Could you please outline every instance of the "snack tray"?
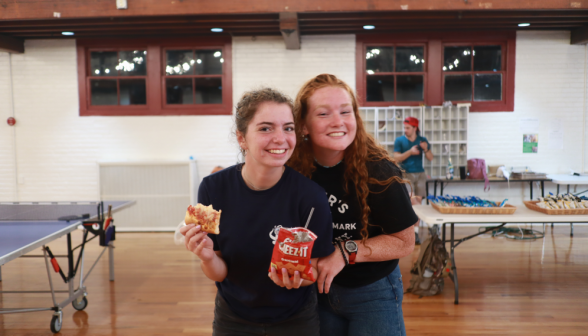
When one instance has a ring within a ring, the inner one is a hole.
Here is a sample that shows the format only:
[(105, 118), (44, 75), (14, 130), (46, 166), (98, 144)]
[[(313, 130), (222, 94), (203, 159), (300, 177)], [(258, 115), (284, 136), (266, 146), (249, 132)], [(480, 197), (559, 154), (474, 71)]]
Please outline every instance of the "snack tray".
[(544, 213), (548, 215), (588, 215), (588, 209), (545, 209), (540, 207), (536, 205), (539, 201), (524, 201), (525, 206), (530, 209), (539, 212)]
[(502, 207), (446, 207), (438, 206), (437, 204), (431, 203), (432, 207), (438, 211), (445, 214), (512, 214), (516, 211), (517, 207), (507, 204)]

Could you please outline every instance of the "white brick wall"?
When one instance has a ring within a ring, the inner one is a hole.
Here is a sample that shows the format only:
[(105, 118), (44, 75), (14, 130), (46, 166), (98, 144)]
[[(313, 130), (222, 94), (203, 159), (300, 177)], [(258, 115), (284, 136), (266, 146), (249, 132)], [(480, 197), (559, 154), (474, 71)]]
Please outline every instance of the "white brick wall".
[[(535, 171), (550, 173), (569, 173), (570, 168), (578, 172), (588, 169), (588, 165), (582, 164), (582, 149), (588, 157), (588, 143), (582, 145), (588, 128), (585, 124), (586, 72), (586, 45), (570, 45), (570, 33), (563, 31), (519, 31), (517, 34), (515, 88), (515, 112), (495, 113), (469, 113), (468, 157), (484, 158), (489, 165), (526, 166)], [(522, 154), (522, 133), (519, 129), (520, 118), (538, 118), (540, 123), (538, 154)], [(495, 198), (508, 197), (511, 201), (518, 202), (524, 197), (529, 198), (529, 186), (516, 183), (509, 186), (505, 184), (493, 184), (491, 195)], [(549, 125), (555, 120), (562, 120), (564, 127), (564, 150), (551, 149), (547, 146)], [(482, 186), (451, 185), (445, 193), (487, 195), (482, 192)], [(546, 182), (546, 190), (555, 192), (555, 185)], [(538, 188), (533, 195), (538, 196)]]
[[(232, 118), (228, 116), (137, 117), (79, 117), (75, 43), (71, 40), (30, 40), (25, 42), (26, 54), (12, 56), (17, 127), (9, 128), (5, 121), (11, 112), (7, 54), (0, 53), (0, 175), (0, 201), (15, 200), (75, 200), (94, 199), (99, 196), (97, 161), (184, 160), (193, 155), (199, 160), (200, 176), (206, 176), (215, 164), (230, 165), (236, 161), (237, 146), (231, 134)], [(585, 91), (586, 47), (569, 45), (569, 32), (530, 32), (518, 33), (515, 100), (515, 113), (470, 113), (469, 156), (485, 158), (489, 164), (526, 165), (537, 171), (564, 173), (569, 169), (582, 170), (582, 147), (586, 151), (584, 161), (588, 162), (588, 143), (582, 146), (582, 140), (586, 141)], [(234, 37), (233, 42), (233, 95), (235, 104), (244, 91), (265, 85), (275, 87), (294, 97), (302, 82), (320, 73), (333, 73), (355, 87), (355, 37), (351, 35), (332, 36), (302, 36), (302, 50), (286, 50), (281, 37)], [(539, 154), (522, 154), (522, 135), (519, 131), (519, 119), (527, 117), (540, 118)], [(555, 118), (562, 119), (566, 128), (564, 151), (548, 150), (547, 135), (549, 123)], [(492, 187), (491, 198), (508, 197), (516, 202), (528, 192), (528, 186), (497, 184)], [(15, 197), (15, 169), (12, 130), (16, 132), (18, 173), (24, 177), (24, 184), (18, 184), (18, 197)], [(481, 186), (460, 187), (450, 186), (445, 192), (483, 195)]]
[[(187, 160), (192, 155), (199, 161), (200, 175), (205, 177), (215, 164), (228, 165), (236, 163), (236, 143), (231, 141), (231, 116), (143, 117), (79, 117), (75, 42), (71, 40), (27, 40), (25, 44), (25, 54), (13, 55), (13, 66), (18, 164), (18, 174), (24, 176), (24, 184), (18, 184), (19, 201), (43, 200), (86, 200), (97, 199), (99, 195), (98, 172), (97, 161)], [(11, 143), (5, 140), (8, 128), (3, 118), (0, 148), (0, 174), (2, 189), (9, 188), (14, 178), (3, 173), (13, 168)], [(12, 194), (1, 191), (0, 200), (15, 200)], [(0, 83), (4, 83), (5, 69), (0, 62)], [(5, 99), (1, 95), (0, 106), (4, 106)], [(6, 54), (2, 54), (1, 63), (6, 58)], [(7, 113), (3, 107), (2, 116)]]
[[(484, 158), (489, 165), (504, 164), (511, 166), (528, 166), (536, 171), (555, 173), (568, 173), (570, 169), (580, 172), (582, 168), (582, 146), (584, 126), (585, 71), (586, 67), (585, 60), (586, 47), (582, 45), (570, 45), (569, 32), (548, 32), (531, 31), (517, 33), (515, 89), (515, 111), (506, 113), (470, 113), (469, 126), (469, 155)], [(522, 154), (522, 134), (519, 130), (519, 122), (521, 118), (538, 118), (540, 122), (539, 137), (539, 149), (537, 154)], [(550, 123), (554, 120), (562, 120), (565, 129), (564, 150), (548, 149), (548, 132)]]
[(16, 184), (14, 157), (14, 127), (10, 127), (5, 121), (12, 115), (12, 103), (9, 60), (9, 54), (5, 53), (0, 53), (0, 199), (14, 199), (17, 197), (16, 192)]
[(355, 89), (355, 35), (331, 35), (327, 36), (301, 36), (301, 50), (286, 50), (284, 42), (282, 37), (233, 37), (233, 86), (234, 103), (237, 103), (243, 92), (263, 86), (269, 86), (280, 90), (289, 95), (294, 99), (298, 90), (305, 81), (321, 73), (331, 73), (346, 81), (351, 87)]

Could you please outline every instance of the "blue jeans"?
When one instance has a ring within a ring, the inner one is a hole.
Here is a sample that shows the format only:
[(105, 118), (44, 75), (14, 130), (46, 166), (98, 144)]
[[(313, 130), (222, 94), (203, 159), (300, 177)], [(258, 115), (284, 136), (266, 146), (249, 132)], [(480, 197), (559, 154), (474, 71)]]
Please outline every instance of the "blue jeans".
[(329, 294), (318, 294), (318, 300), (320, 323), (320, 336), (334, 335), (341, 336), (347, 335), (354, 336), (366, 335), (373, 336), (406, 336), (402, 309), (403, 291), (402, 278), (398, 265), (395, 270), (387, 276), (369, 285), (357, 288), (342, 287), (332, 283)]

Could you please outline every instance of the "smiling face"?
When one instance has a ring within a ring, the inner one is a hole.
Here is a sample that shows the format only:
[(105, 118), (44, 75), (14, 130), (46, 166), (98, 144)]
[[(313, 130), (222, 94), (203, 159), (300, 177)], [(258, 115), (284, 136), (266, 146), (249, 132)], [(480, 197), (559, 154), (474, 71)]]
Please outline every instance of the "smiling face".
[(340, 161), (343, 157), (344, 151), (355, 139), (357, 127), (356, 119), (352, 104), (351, 98), (346, 90), (338, 87), (325, 87), (316, 90), (308, 100), (308, 111), (303, 128), (303, 134), (308, 134), (309, 138), (312, 143), (313, 151), (316, 159), (323, 164), (329, 164), (328, 161), (335, 160)]
[(261, 168), (282, 167), (291, 156), (296, 144), (296, 137), (294, 129), (294, 122), (291, 108), (286, 104), (280, 104), (272, 102), (264, 102), (259, 105), (254, 116), (248, 124), (246, 134), (237, 131), (237, 138), (241, 147), (248, 152), (245, 158), (245, 163), (251, 166)]

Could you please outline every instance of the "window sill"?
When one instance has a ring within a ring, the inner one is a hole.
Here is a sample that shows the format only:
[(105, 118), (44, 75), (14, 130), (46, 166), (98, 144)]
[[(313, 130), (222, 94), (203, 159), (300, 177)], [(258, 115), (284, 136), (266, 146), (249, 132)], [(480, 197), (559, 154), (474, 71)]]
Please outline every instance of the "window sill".
[(156, 109), (152, 110), (147, 108), (139, 108), (135, 107), (129, 108), (118, 108), (92, 108), (85, 111), (80, 111), (80, 116), (185, 116), (224, 115), (232, 115), (232, 110), (225, 107), (208, 107), (204, 110), (192, 109), (185, 108), (179, 109), (174, 108)]

